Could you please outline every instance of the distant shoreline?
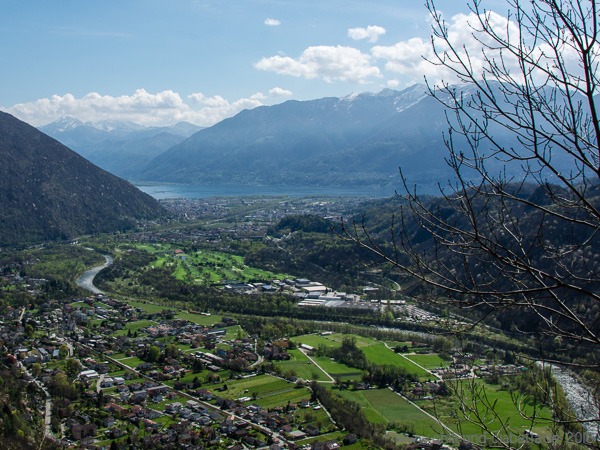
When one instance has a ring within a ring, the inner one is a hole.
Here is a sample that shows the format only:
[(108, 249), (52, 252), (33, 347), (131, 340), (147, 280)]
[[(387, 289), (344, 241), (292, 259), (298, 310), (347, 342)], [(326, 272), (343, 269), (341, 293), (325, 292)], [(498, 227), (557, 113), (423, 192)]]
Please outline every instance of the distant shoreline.
[(178, 198), (198, 198), (254, 196), (266, 195), (271, 196), (278, 195), (294, 197), (313, 196), (332, 196), (378, 198), (392, 197), (395, 193), (392, 188), (376, 188), (362, 187), (356, 188), (313, 186), (274, 186), (220, 185), (176, 184), (169, 184), (133, 183), (137, 188), (157, 199)]

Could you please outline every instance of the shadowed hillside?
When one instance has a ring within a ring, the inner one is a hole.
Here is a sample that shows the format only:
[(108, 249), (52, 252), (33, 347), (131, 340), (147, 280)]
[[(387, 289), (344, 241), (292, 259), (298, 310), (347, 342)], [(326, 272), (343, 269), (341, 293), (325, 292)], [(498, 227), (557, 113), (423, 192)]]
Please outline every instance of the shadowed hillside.
[(129, 228), (139, 220), (157, 217), (163, 212), (157, 201), (128, 183), (100, 169), (63, 145), (29, 125), (8, 114), (0, 112), (0, 157), (2, 161), (0, 168), (0, 245), (20, 245), (46, 240), (68, 238), (83, 234), (114, 231)]

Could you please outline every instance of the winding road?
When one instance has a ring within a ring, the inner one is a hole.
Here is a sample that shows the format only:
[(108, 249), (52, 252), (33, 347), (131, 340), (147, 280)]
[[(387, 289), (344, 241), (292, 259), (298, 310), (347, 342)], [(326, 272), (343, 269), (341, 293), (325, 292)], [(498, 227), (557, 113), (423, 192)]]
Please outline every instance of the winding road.
[(113, 264), (113, 258), (108, 255), (104, 255), (106, 262), (102, 265), (93, 268), (85, 272), (78, 278), (76, 282), (78, 286), (84, 289), (88, 290), (94, 294), (103, 294), (105, 293), (93, 285), (93, 281), (95, 276), (103, 269)]
[(18, 362), (19, 366), (22, 371), (27, 374), (32, 383), (36, 384), (39, 389), (45, 394), (44, 413), (44, 439), (56, 440), (51, 428), (52, 408), (52, 399), (47, 389), (43, 383), (36, 378), (32, 376), (28, 368), (21, 363), (23, 362)]

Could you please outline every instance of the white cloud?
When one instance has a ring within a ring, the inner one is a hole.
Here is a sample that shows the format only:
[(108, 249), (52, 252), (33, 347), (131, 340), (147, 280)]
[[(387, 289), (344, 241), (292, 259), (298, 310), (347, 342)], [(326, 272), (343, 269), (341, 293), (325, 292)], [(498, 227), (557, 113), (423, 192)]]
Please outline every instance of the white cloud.
[(214, 108), (218, 108), (228, 106), (229, 102), (221, 96), (217, 95), (216, 96), (208, 97), (201, 93), (193, 93), (187, 97), (195, 103), (201, 104), (207, 107)]
[[(147, 125), (169, 124), (183, 120), (205, 126), (209, 126), (242, 110), (256, 107), (278, 98), (290, 97), (294, 93), (280, 87), (274, 87), (267, 92), (258, 92), (243, 98), (232, 100), (220, 95), (208, 96), (199, 92), (184, 97), (172, 90), (152, 93), (140, 88), (129, 95), (113, 96), (92, 92), (82, 97), (76, 97), (69, 93), (18, 104), (2, 109), (33, 125), (42, 125), (63, 116), (72, 116), (84, 121), (97, 121), (107, 119), (127, 120)], [(372, 46), (369, 54), (352, 47), (342, 46), (312, 46), (307, 48), (296, 58), (281, 54), (263, 58), (253, 66), (257, 69), (309, 79), (321, 79), (329, 83), (338, 81), (365, 83), (381, 80), (384, 86), (395, 88), (423, 81), (425, 75), (433, 84), (443, 79), (453, 83), (457, 80), (447, 68), (434, 65), (427, 61), (435, 58), (429, 39), (415, 37), (389, 46)], [(473, 13), (455, 15), (448, 20), (448, 34), (451, 45), (462, 52), (468, 51), (473, 69), (481, 72), (485, 65), (485, 57), (498, 57), (492, 52), (481, 53), (481, 44), (471, 35), (478, 18)], [(488, 21), (501, 36), (510, 33), (511, 38), (519, 39), (518, 27), (505, 17), (489, 11)], [(577, 62), (568, 47), (560, 50), (568, 63), (576, 66)], [(553, 49), (538, 47), (532, 54), (551, 55)], [(435, 40), (439, 54), (448, 48), (445, 43)], [(504, 58), (510, 69), (516, 68), (515, 64), (506, 53)], [(383, 80), (382, 71), (388, 75)]]
[[(405, 86), (422, 82), (425, 77), (433, 83), (443, 80), (452, 82), (457, 81), (452, 71), (442, 66), (430, 64), (435, 59), (430, 38), (413, 37), (390, 46), (373, 46), (369, 55), (353, 47), (339, 46), (314, 46), (306, 48), (302, 54), (296, 58), (284, 55), (277, 55), (263, 58), (255, 64), (256, 68), (281, 74), (312, 79), (320, 78), (328, 82), (343, 81), (366, 83), (381, 77), (383, 69), (396, 75), (386, 84), (391, 87)], [(485, 57), (490, 56), (490, 52), (482, 53), (482, 44), (473, 38), (473, 30), (478, 20), (474, 13), (466, 14), (461, 13), (450, 18), (447, 24), (450, 44), (464, 54), (468, 52), (473, 69), (481, 72), (485, 64)], [(365, 28), (349, 28), (347, 34), (351, 39), (375, 42), (387, 31), (383, 27), (371, 25)], [(492, 27), (501, 35), (506, 35), (507, 31), (514, 37), (519, 36), (517, 26), (504, 17), (490, 10), (488, 20)], [(448, 49), (448, 45), (436, 38), (435, 42), (439, 54)], [(508, 58), (509, 64), (514, 63)]]
[(188, 99), (195, 103), (203, 103), (205, 98), (204, 94), (200, 93), (195, 93), (188, 95)]
[[(434, 65), (430, 61), (437, 61), (430, 39), (414, 38), (399, 42), (391, 46), (374, 46), (371, 50), (371, 54), (375, 61), (383, 62), (385, 70), (402, 75), (403, 84), (422, 82), (424, 77), (434, 84), (442, 80), (452, 83), (458, 81), (453, 71), (444, 66)], [(487, 35), (473, 31), (480, 28), (478, 16), (474, 13), (453, 15), (447, 22), (448, 43), (436, 37), (433, 42), (436, 48), (437, 54), (442, 56), (452, 46), (464, 61), (468, 61), (474, 74), (482, 75), (487, 65), (486, 60), (502, 60), (506, 67), (514, 74), (519, 74), (518, 61), (508, 52), (504, 52), (501, 56), (499, 51), (489, 50), (497, 44)], [(486, 21), (498, 36), (503, 36), (513, 42), (518, 42), (520, 34), (517, 24), (503, 16), (492, 11), (488, 11)], [(543, 48), (536, 48), (533, 54), (542, 53)], [(482, 44), (490, 45), (484, 51)], [(563, 57), (568, 60), (570, 56), (563, 53)], [(447, 63), (453, 64), (448, 58)], [(488, 72), (487, 77), (493, 77)]]
[(320, 78), (327, 82), (340, 81), (348, 81), (362, 83), (368, 83), (371, 79), (382, 77), (379, 68), (371, 64), (371, 57), (355, 48), (337, 45), (339, 46), (310, 46), (296, 59), (286, 56), (277, 55), (263, 58), (254, 66), (258, 69), (275, 72), (281, 74), (312, 79)]
[(376, 46), (371, 49), (372, 56), (376, 59), (384, 61), (386, 70), (402, 75), (413, 82), (423, 82), (423, 76), (438, 78), (442, 78), (439, 67), (433, 65), (428, 61), (423, 58), (433, 57), (431, 50), (430, 43), (420, 38), (412, 38), (407, 41), (399, 42), (391, 46)]
[(264, 20), (264, 24), (268, 26), (272, 26), (273, 27), (281, 25), (281, 21), (277, 19), (272, 18), (268, 18)]
[(356, 40), (362, 40), (366, 39), (372, 43), (377, 42), (380, 36), (386, 33), (386, 29), (379, 26), (370, 25), (366, 28), (351, 28), (347, 30), (347, 34), (351, 39)]
[(138, 89), (132, 95), (112, 96), (93, 92), (79, 98), (69, 93), (64, 95), (55, 95), (30, 102), (17, 104), (4, 110), (35, 126), (43, 125), (64, 116), (72, 116), (84, 121), (92, 122), (110, 119), (131, 121), (145, 125), (164, 125), (182, 121), (187, 121), (204, 126), (210, 126), (245, 109), (251, 109), (262, 105), (267, 98), (263, 93), (258, 92), (246, 98), (242, 98), (231, 102), (219, 95), (208, 97), (201, 93), (193, 93), (184, 101), (179, 94), (171, 90), (155, 93), (149, 93), (143, 89)]
[(148, 121), (147, 117), (152, 113), (158, 121), (185, 109), (186, 105), (178, 94), (170, 90), (163, 91), (155, 94), (149, 93), (143, 89), (138, 89), (133, 94), (114, 97), (93, 92), (78, 99), (70, 93), (63, 95), (54, 95), (49, 98), (43, 98), (32, 102), (17, 104), (7, 109), (11, 113), (32, 124), (46, 123), (62, 116), (74, 116), (86, 121), (121, 118), (142, 123)]
[(249, 97), (249, 100), (258, 101), (266, 100), (268, 98), (261, 92), (257, 92)]
[(293, 94), (293, 92), (289, 90), (284, 89), (280, 87), (275, 87), (269, 90), (269, 94), (273, 97), (291, 97)]
[(184, 114), (185, 120), (199, 125), (208, 126), (212, 125), (226, 118), (231, 117), (245, 109), (252, 109), (262, 105), (265, 98), (264, 94), (258, 92), (247, 98), (243, 98), (230, 102), (223, 97), (218, 95), (210, 97), (207, 97), (201, 93), (195, 93), (188, 96), (189, 99), (199, 107), (191, 109)]

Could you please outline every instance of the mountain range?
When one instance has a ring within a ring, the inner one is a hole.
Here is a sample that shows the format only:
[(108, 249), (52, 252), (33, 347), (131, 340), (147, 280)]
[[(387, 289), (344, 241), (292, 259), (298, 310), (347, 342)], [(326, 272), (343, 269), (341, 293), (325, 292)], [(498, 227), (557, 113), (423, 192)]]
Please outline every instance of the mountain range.
[(60, 119), (39, 128), (44, 133), (56, 139), (100, 167), (122, 178), (128, 179), (134, 177), (154, 158), (169, 148), (179, 143), (201, 129), (201, 127), (185, 122), (180, 122), (170, 126), (160, 127), (147, 127), (132, 122), (116, 121), (84, 122), (72, 117), (61, 117)]
[(164, 213), (158, 202), (129, 183), (97, 167), (59, 142), (7, 113), (0, 112), (0, 210), (0, 245), (24, 245), (47, 240), (70, 238), (84, 234), (122, 230), (131, 227), (141, 220), (156, 218)]
[(378, 93), (366, 93), (340, 98), (326, 98), (308, 101), (289, 101), (273, 106), (266, 106), (244, 111), (209, 128), (202, 130), (156, 157), (137, 176), (138, 180), (189, 183), (224, 183), (270, 185), (329, 186), (388, 186), (399, 182), (398, 167), (403, 166), (411, 175), (423, 182), (437, 180), (446, 167), (443, 158), (444, 149), (442, 135), (446, 122), (443, 110), (437, 101), (426, 95), (424, 86), (417, 85), (403, 91), (385, 90)]
[(339, 98), (332, 97), (306, 101), (291, 100), (274, 106), (264, 106), (244, 111), (211, 127), (202, 129), (183, 123), (168, 127), (147, 128), (128, 122), (108, 122), (88, 123), (72, 118), (62, 118), (39, 129), (117, 176), (139, 182), (257, 185), (320, 186), (352, 187), (363, 186), (390, 187), (399, 183), (398, 169), (401, 165), (404, 172), (420, 183), (435, 183), (446, 170), (442, 133), (447, 127), (443, 107), (426, 93), (425, 85), (416, 85), (402, 91), (386, 89), (377, 93), (362, 93)]
[[(410, 184), (418, 185), (421, 192), (437, 192), (437, 184), (453, 176), (446, 162), (447, 152), (444, 140), (448, 127), (446, 110), (438, 100), (429, 95), (424, 85), (415, 85), (402, 91), (385, 89), (377, 93), (362, 93), (339, 98), (331, 97), (306, 101), (291, 100), (274, 106), (263, 106), (241, 112), (210, 127), (202, 129), (186, 137), (194, 126), (181, 124), (165, 128), (143, 129), (139, 125), (110, 123), (90, 124), (64, 119), (41, 128), (95, 163), (117, 175), (138, 182), (179, 183), (223, 185), (251, 185), (374, 188), (392, 191), (400, 185), (399, 167)], [(496, 140), (512, 145), (519, 145), (505, 128), (492, 129)], [(455, 145), (463, 145), (466, 141), (455, 133), (453, 137)]]

